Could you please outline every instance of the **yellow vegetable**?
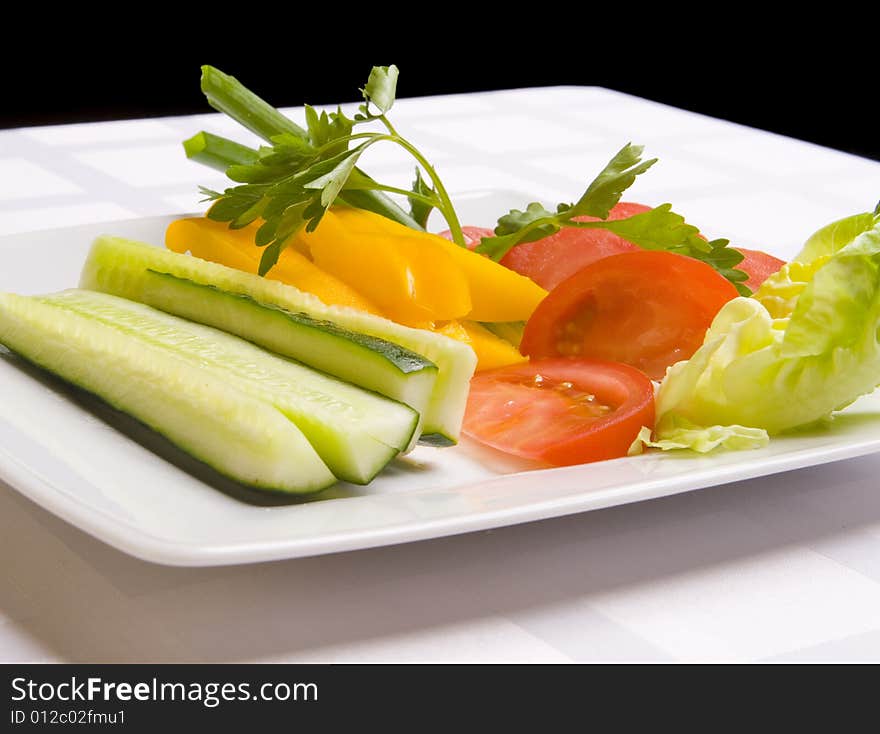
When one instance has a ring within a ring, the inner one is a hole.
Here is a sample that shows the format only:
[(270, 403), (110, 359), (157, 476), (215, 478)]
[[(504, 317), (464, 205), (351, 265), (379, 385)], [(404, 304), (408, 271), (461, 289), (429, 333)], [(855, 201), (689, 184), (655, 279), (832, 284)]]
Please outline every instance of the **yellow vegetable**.
[(481, 371), (528, 361), (519, 351), (508, 342), (495, 335), (479, 324), (467, 321), (461, 322), (453, 321), (435, 326), (434, 330), (440, 333), (470, 345), (474, 350), (478, 359), (476, 371)]
[[(475, 321), (525, 321), (547, 292), (527, 278), (436, 235), (416, 231), (380, 216), (360, 209), (341, 207), (328, 210), (314, 233), (298, 232), (267, 276), (314, 294), (329, 304), (340, 304), (379, 314), (404, 325), (435, 330), (472, 346), (478, 357), (478, 371), (526, 361), (514, 346), (484, 328)], [(226, 224), (202, 217), (177, 220), (166, 231), (167, 248), (255, 273), (263, 250), (253, 243), (258, 224), (231, 231)]]
[[(256, 246), (254, 238), (259, 225), (255, 223), (241, 229), (231, 230), (226, 223), (214, 221), (205, 217), (176, 219), (166, 229), (166, 248), (179, 253), (191, 252), (193, 256), (252, 273), (257, 273), (263, 249)], [(355, 289), (318, 267), (306, 257), (289, 246), (282, 252), (277, 264), (267, 273), (267, 278), (284, 282), (316, 296), (329, 305), (342, 305), (383, 316), (379, 308)]]
[(446, 254), (459, 269), (467, 281), (472, 308), (465, 314), (468, 320), (492, 322), (526, 321), (548, 292), (530, 279), (515, 272), (486, 257), (434, 234), (418, 232), (382, 216), (365, 210), (351, 208), (341, 209), (333, 210), (345, 224), (347, 231), (364, 237), (395, 236), (405, 237), (417, 243), (425, 258), (434, 258), (438, 263), (443, 259), (441, 253)]
[(488, 322), (527, 321), (548, 292), (530, 279), (488, 258), (436, 235), (432, 235), (438, 245), (448, 253), (462, 270), (469, 282), (472, 305), (472, 309), (468, 314), (468, 319)]
[[(326, 212), (315, 232), (301, 231), (293, 238), (298, 245), (306, 247), (316, 265), (363, 293), (380, 307), (387, 317), (404, 325), (421, 326), (430, 321), (459, 319), (472, 309), (467, 279), (451, 257), (440, 248), (425, 245), (426, 235), (371, 213), (351, 208), (337, 208)], [(374, 225), (373, 218), (380, 221), (381, 226)], [(395, 227), (384, 226), (385, 220)]]

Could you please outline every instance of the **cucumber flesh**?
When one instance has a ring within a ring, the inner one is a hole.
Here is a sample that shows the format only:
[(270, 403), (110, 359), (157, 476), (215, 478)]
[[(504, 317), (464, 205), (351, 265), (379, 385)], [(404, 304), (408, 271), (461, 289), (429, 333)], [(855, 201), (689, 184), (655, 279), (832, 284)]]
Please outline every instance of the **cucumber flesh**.
[(427, 407), (437, 378), (437, 367), (427, 358), (386, 340), (345, 329), (332, 322), (300, 313), (293, 313), (277, 306), (265, 306), (247, 295), (228, 292), (167, 273), (150, 270), (146, 273), (142, 296), (144, 304), (234, 334), (260, 346), (308, 365), (346, 381), (408, 405), (421, 415)]
[(198, 369), (208, 371), (244, 392), (272, 404), (300, 429), (336, 477), (358, 484), (366, 484), (409, 443), (417, 424), (418, 414), (407, 406), (351, 385), (269, 352), (235, 336), (161, 312), (143, 304), (92, 291), (70, 290), (40, 298), (42, 302), (72, 311), (172, 352)]
[(190, 363), (166, 349), (79, 314), (29, 297), (0, 293), (0, 342), (27, 360), (92, 393), (167, 437), (171, 442), (224, 475), (255, 488), (294, 493), (319, 491), (335, 482), (335, 478), (301, 431), (274, 406), (234, 387), (218, 376), (194, 369)]
[(471, 377), (476, 365), (476, 356), (469, 346), (442, 335), (397, 324), (386, 319), (345, 307), (327, 305), (314, 296), (282, 283), (187, 255), (183, 255), (153, 246), (116, 237), (103, 236), (96, 239), (82, 271), (80, 286), (143, 302), (150, 285), (149, 270), (162, 272), (203, 285), (210, 285), (229, 293), (246, 295), (261, 304), (279, 307), (291, 313), (303, 313), (316, 319), (330, 321), (345, 329), (387, 340), (424, 356), (437, 366), (438, 374), (423, 419), (422, 431), (427, 434), (439, 434), (453, 444), (459, 437)]

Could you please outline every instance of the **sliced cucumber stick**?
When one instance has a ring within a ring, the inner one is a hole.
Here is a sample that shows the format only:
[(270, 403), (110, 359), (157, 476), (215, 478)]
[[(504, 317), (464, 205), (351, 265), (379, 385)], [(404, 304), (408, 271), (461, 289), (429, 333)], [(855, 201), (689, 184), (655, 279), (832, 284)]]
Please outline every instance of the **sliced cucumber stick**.
[[(147, 303), (162, 300), (170, 310), (173, 305), (158, 295), (156, 273), (163, 273), (204, 286), (211, 286), (231, 294), (245, 295), (258, 304), (277, 307), (293, 314), (303, 314), (316, 320), (329, 321), (343, 329), (386, 340), (425, 357), (436, 365), (438, 373), (423, 413), (422, 432), (436, 435), (441, 442), (455, 442), (459, 435), (471, 377), (476, 365), (476, 356), (470, 347), (440, 334), (399, 325), (385, 319), (344, 307), (326, 305), (317, 298), (285, 284), (189, 256), (125, 239), (105, 236), (97, 239), (84, 266), (80, 286)], [(373, 368), (348, 350), (350, 365), (346, 379), (359, 380), (358, 374), (375, 372)], [(370, 389), (379, 389), (371, 385), (364, 385)], [(399, 399), (407, 401), (401, 392)]]
[(270, 403), (230, 386), (226, 380), (201, 370), (179, 356), (78, 313), (28, 297), (0, 293), (0, 342), (30, 361), (91, 392), (159, 432), (188, 453), (235, 480), (254, 487), (294, 493), (314, 492), (332, 484), (336, 479), (299, 429)]
[(422, 415), (428, 406), (437, 376), (437, 367), (428, 359), (386, 340), (347, 330), (330, 321), (317, 319), (304, 313), (292, 313), (277, 306), (263, 306), (248, 295), (231, 293), (169, 274), (150, 270), (146, 273), (143, 294), (143, 302), (158, 309), (235, 334), (269, 350), (296, 360), (346, 381), (406, 404)]
[(235, 388), (273, 405), (298, 426), (336, 477), (355, 483), (366, 484), (409, 443), (417, 424), (418, 414), (407, 406), (367, 391), (268, 352), (238, 337), (164, 313), (143, 304), (92, 291), (70, 290), (40, 298), (42, 302), (78, 313), (159, 348), (166, 349), (193, 366), (226, 380)]

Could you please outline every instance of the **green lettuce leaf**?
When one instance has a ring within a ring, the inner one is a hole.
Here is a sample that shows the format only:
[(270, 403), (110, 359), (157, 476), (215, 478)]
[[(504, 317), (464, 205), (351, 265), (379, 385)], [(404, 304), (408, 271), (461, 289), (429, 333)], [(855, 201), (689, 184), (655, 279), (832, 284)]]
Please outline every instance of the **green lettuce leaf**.
[(871, 229), (874, 225), (876, 215), (869, 212), (848, 217), (825, 226), (812, 235), (806, 242), (795, 260), (801, 262), (813, 262), (821, 257), (830, 256), (842, 249), (864, 232)]
[(825, 227), (808, 240), (800, 256), (769, 279), (752, 298), (737, 298), (727, 303), (718, 313), (701, 347), (690, 360), (671, 366), (657, 393), (657, 421), (652, 438), (643, 437), (645, 445), (705, 451), (715, 447), (742, 448), (764, 445), (766, 436), (823, 421), (861, 396), (873, 391), (880, 382), (880, 215), (860, 214)]
[(688, 449), (701, 453), (707, 453), (716, 449), (740, 450), (764, 447), (769, 441), (769, 436), (764, 429), (754, 428), (736, 425), (728, 426), (719, 425), (706, 427), (696, 425), (679, 416), (672, 415), (666, 423), (662, 436), (653, 441), (651, 429), (643, 426), (631, 454), (640, 453), (643, 446), (648, 446), (665, 450)]

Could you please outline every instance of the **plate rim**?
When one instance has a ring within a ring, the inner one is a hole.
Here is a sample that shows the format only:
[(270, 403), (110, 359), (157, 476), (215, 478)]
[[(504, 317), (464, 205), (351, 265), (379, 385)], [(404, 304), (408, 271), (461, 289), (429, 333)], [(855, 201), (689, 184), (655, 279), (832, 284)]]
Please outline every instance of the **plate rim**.
[[(809, 447), (768, 457), (760, 463), (748, 462), (745, 468), (735, 463), (700, 470), (681, 476), (653, 478), (638, 484), (634, 494), (632, 485), (620, 485), (524, 504), (502, 510), (475, 511), (428, 520), (402, 522), (365, 529), (340, 531), (293, 539), (284, 543), (251, 541), (222, 545), (194, 545), (159, 537), (100, 508), (90, 507), (36, 474), (0, 447), (0, 480), (45, 510), (118, 550), (146, 561), (162, 565), (190, 567), (236, 565), (299, 558), (413, 542), (520, 524), (666, 497), (845, 460), (880, 452), (879, 437), (834, 447), (821, 455)], [(380, 495), (320, 500), (324, 502), (370, 501), (374, 497), (415, 496), (441, 491), (461, 492), (478, 487), (500, 484), (521, 485), (550, 476), (575, 475), (590, 464), (518, 472), (440, 490), (428, 487), (393, 495)], [(604, 461), (603, 465), (639, 462), (659, 455), (645, 454)], [(692, 457), (669, 457), (673, 460), (687, 460)]]

